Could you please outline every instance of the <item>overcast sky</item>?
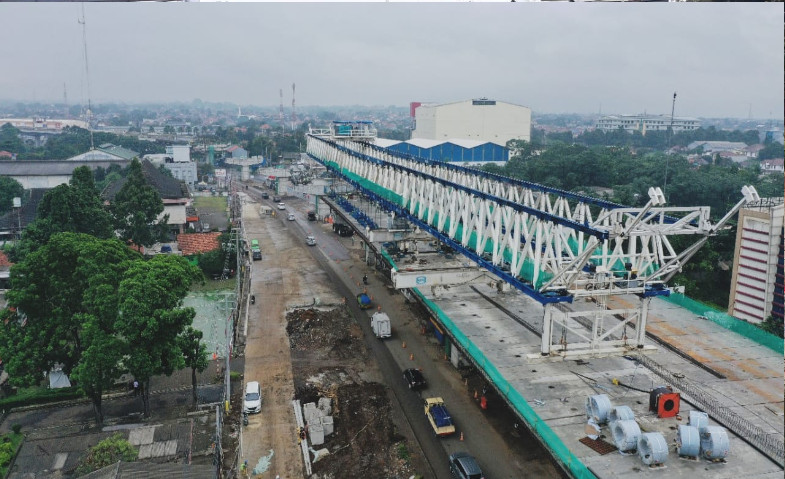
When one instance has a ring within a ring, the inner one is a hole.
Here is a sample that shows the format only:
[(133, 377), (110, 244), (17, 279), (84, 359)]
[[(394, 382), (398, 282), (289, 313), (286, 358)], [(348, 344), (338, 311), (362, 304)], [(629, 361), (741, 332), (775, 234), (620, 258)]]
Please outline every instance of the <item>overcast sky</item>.
[[(753, 118), (781, 118), (783, 114), (783, 43), (782, 4), (774, 3), (603, 4), (599, 3), (342, 3), (85, 3), (90, 90), (93, 102), (227, 101), (245, 105), (278, 106), (280, 89), (284, 89), (284, 106), (291, 107), (292, 83), (296, 83), (296, 105), (407, 105), (411, 101), (447, 102), (483, 97), (529, 106), (536, 112), (670, 113), (672, 93), (678, 92), (675, 115), (709, 117), (747, 117), (751, 107)], [(0, 3), (0, 100), (62, 102), (65, 82), (70, 105), (82, 101), (85, 89), (80, 3)]]

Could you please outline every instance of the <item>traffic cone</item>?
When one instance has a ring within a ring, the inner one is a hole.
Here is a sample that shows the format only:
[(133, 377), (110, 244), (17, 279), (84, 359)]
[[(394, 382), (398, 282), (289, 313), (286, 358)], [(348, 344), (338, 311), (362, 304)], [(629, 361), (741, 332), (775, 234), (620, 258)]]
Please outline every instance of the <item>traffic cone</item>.
[(402, 348), (404, 348), (405, 350), (406, 346), (406, 342), (404, 342), (406, 341), (402, 342)]
[(411, 353), (409, 358), (410, 360), (414, 360), (414, 358), (413, 353)]
[(459, 440), (462, 441), (464, 441), (464, 436), (463, 432), (461, 432)]

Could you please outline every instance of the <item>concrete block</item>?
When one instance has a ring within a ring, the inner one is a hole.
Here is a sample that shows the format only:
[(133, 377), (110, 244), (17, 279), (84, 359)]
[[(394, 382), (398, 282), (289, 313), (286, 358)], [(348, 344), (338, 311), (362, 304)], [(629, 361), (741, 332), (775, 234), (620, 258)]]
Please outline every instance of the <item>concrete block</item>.
[(320, 418), (321, 424), (323, 428), (325, 437), (334, 433), (334, 427), (333, 416), (329, 416), (324, 416)]
[(324, 444), (324, 430), (320, 423), (316, 422), (316, 423), (309, 424), (309, 440), (311, 444), (315, 446)]
[(325, 397), (318, 399), (318, 409), (323, 412), (323, 416), (326, 416), (331, 414), (331, 406), (332, 400), (329, 398), (323, 398)]

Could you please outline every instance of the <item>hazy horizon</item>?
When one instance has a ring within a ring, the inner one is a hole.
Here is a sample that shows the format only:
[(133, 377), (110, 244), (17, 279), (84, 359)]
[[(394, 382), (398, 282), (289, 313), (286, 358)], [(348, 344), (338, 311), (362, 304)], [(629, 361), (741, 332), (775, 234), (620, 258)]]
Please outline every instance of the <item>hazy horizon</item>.
[(82, 3), (0, 3), (4, 26), (0, 34), (5, 69), (0, 81), (0, 97), (9, 102), (63, 103), (64, 83), (70, 105), (86, 103), (88, 78), (92, 104), (146, 104), (208, 102), (278, 109), (282, 89), (284, 107), (290, 111), (295, 82), (297, 107), (407, 107), (410, 101), (445, 103), (483, 97), (526, 106), (541, 114), (670, 114), (673, 91), (678, 92), (675, 116), (708, 118), (747, 118), (780, 120), (783, 116), (785, 69), (781, 47), (781, 7), (774, 3), (589, 4), (585, 3), (484, 3), (480, 4), (328, 3), (90, 3), (84, 4), (89, 73), (86, 77), (81, 25)]

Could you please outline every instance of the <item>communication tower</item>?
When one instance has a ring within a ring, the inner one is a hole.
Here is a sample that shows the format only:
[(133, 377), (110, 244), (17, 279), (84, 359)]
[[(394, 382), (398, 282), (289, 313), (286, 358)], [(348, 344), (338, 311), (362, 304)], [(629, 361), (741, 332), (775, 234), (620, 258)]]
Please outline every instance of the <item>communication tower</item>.
[(293, 83), (292, 86), (293, 97), (292, 102), (292, 117), (291, 122), (292, 120), (292, 130), (294, 130), (296, 121), (295, 99), (295, 83)]

